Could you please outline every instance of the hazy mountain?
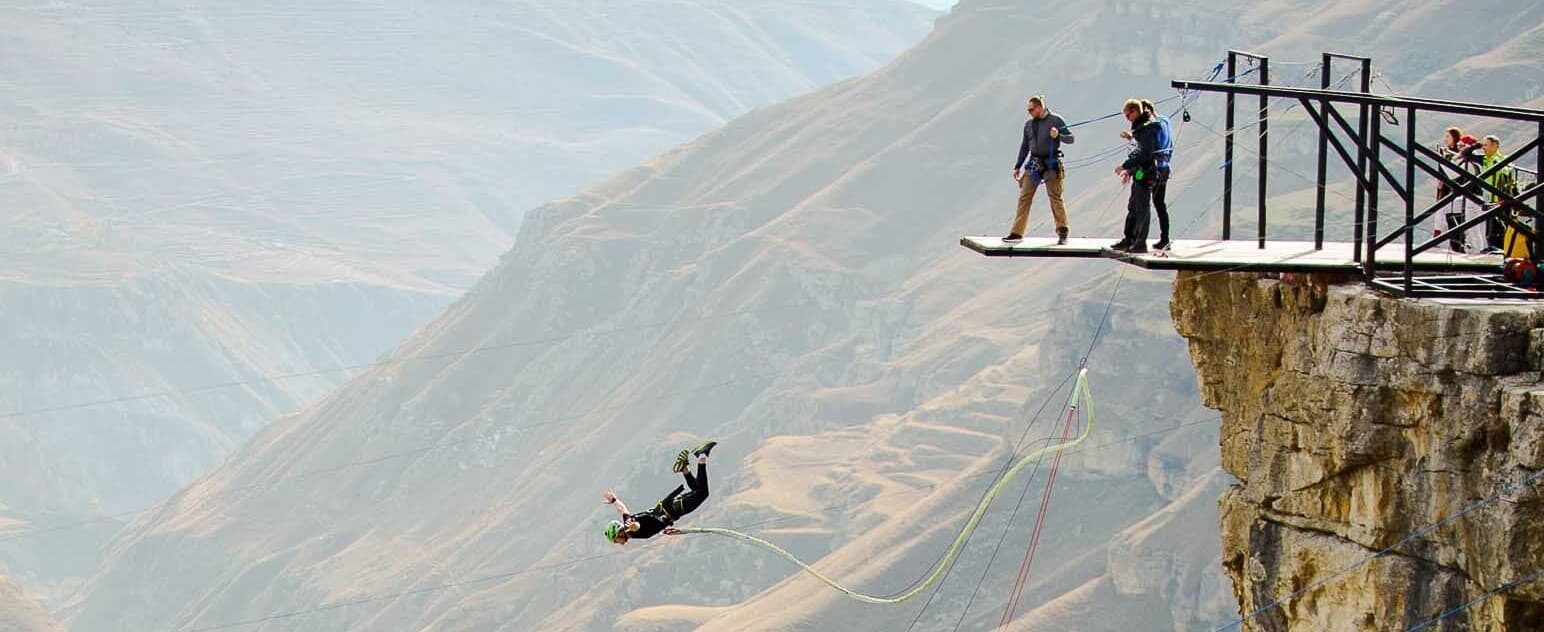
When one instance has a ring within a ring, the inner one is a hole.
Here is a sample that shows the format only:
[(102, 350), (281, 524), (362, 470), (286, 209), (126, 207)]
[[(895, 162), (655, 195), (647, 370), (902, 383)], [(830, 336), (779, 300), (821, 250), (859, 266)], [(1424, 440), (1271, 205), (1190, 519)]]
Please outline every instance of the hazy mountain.
[[(47, 582), (88, 573), (112, 522), (52, 531), (86, 517), (119, 514), (153, 505), (210, 468), (264, 423), (303, 405), (351, 374), (334, 368), (369, 362), (439, 311), (509, 248), (522, 210), (591, 183), (753, 109), (874, 68), (926, 34), (935, 14), (900, 0), (711, 2), (456, 1), (433, 6), (377, 1), (153, 2), (22, 2), (0, 11), (0, 218), (0, 476), (0, 517), (13, 520), (0, 535), (0, 562), (24, 580)], [(32, 539), (13, 539), (33, 529), (51, 530)], [(111, 406), (73, 407), (106, 399)]]
[(24, 593), (21, 587), (5, 577), (0, 577), (0, 632), (51, 632), (64, 629), (48, 615), (41, 605)]
[[(714, 496), (688, 523), (739, 527), (780, 543), (830, 574), (873, 594), (900, 590), (929, 569), (1005, 460), (1059, 430), (1065, 381), (1086, 357), (1098, 400), (1095, 436), (1065, 462), (1015, 622), (1016, 629), (1197, 629), (1225, 621), (1233, 606), (1217, 560), (1216, 497), (1229, 480), (1217, 471), (1215, 416), (1199, 410), (1190, 363), (1168, 317), (1168, 278), (1100, 261), (985, 260), (954, 245), (960, 234), (1002, 231), (1016, 193), (1007, 179), (1026, 94), (1043, 93), (1072, 121), (1110, 113), (1129, 95), (1167, 96), (1169, 78), (1205, 76), (1227, 48), (1254, 48), (1275, 55), (1283, 83), (1308, 83), (1320, 49), (1369, 52), (1390, 84), (1410, 86), (1531, 37), (1540, 9), (1495, 2), (1476, 7), (1422, 3), (1038, 3), (964, 0), (923, 43), (872, 75), (746, 115), (713, 134), (528, 216), (511, 251), (468, 295), (397, 349), (395, 358), (434, 358), (371, 369), (305, 412), (273, 423), (228, 463), (114, 544), (108, 562), (67, 611), (79, 629), (268, 625), (285, 629), (907, 629), (989, 629), (997, 624), (1019, 570), (1043, 477), (1012, 485), (934, 598), (886, 608), (853, 604), (763, 551), (704, 535), (615, 546), (602, 541), (600, 491), (611, 487), (640, 509), (676, 484), (667, 469), (673, 451), (707, 436), (723, 440), (711, 470)], [(1214, 234), (1220, 98), (1202, 98), (1181, 134), (1182, 162), (1171, 196), (1179, 235)], [(1124, 200), (1101, 152), (1120, 152), (1116, 123), (1080, 126), (1067, 188), (1074, 233), (1113, 236)], [(1497, 36), (1429, 50), (1417, 61), (1401, 53), (1454, 22)], [(1275, 129), (1288, 168), (1313, 145), (1289, 120)], [(1282, 177), (1274, 208), (1301, 217), (1303, 183)], [(1514, 72), (1538, 78), (1539, 59), (1514, 58)], [(1048, 233), (1043, 199), (1035, 213), (1036, 234)]]

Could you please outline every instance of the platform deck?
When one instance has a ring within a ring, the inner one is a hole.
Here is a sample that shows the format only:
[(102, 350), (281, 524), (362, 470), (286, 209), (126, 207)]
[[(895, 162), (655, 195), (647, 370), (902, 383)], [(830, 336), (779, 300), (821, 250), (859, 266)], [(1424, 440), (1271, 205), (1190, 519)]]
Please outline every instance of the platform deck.
[[(1073, 238), (1064, 246), (1056, 246), (1054, 237), (1028, 238), (1018, 243), (1005, 243), (999, 237), (965, 236), (960, 244), (988, 257), (1108, 258), (1155, 270), (1196, 270), (1207, 271), (1230, 270), (1269, 272), (1357, 272), (1361, 265), (1353, 259), (1353, 244), (1349, 242), (1325, 242), (1322, 249), (1316, 251), (1310, 241), (1269, 241), (1262, 250), (1254, 240), (1178, 240), (1168, 251), (1133, 254), (1108, 249), (1118, 238)], [(1500, 255), (1461, 254), (1435, 249), (1414, 256), (1413, 269), (1420, 272), (1489, 272), (1499, 270), (1502, 260)], [(1391, 245), (1379, 251), (1377, 259), (1379, 271), (1397, 271), (1404, 261), (1402, 245)]]

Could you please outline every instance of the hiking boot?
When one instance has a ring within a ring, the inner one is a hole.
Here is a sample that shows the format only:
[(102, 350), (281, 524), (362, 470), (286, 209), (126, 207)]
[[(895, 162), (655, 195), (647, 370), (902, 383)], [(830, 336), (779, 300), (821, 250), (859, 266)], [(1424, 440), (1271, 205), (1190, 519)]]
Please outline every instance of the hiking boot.
[(1007, 242), (1019, 242), (1023, 239), (1022, 235), (1014, 233), (1010, 233), (1010, 234), (1002, 238), (1002, 241)]
[(1066, 227), (1058, 227), (1056, 231), (1058, 238), (1056, 245), (1067, 245), (1069, 229)]
[(689, 451), (683, 448), (677, 455), (671, 470), (676, 473), (683, 473), (687, 470), (689, 463)]
[(1152, 248), (1156, 250), (1167, 250), (1171, 245), (1171, 241), (1167, 236), (1163, 237), (1157, 242), (1152, 245)]
[(692, 456), (708, 457), (713, 448), (717, 445), (717, 441), (708, 441), (691, 452)]

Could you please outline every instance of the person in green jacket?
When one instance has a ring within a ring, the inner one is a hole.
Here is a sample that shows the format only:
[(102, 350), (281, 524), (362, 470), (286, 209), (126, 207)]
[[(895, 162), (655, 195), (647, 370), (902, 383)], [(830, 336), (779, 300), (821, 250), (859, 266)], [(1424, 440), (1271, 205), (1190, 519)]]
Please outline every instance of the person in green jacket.
[[(1509, 165), (1485, 177), (1486, 182), (1500, 191), (1515, 197), (1518, 192), (1516, 170)], [(1484, 152), (1481, 167), (1482, 173), (1491, 169), (1494, 165), (1506, 160), (1507, 156), (1501, 150), (1501, 139), (1495, 135), (1486, 135), (1481, 144)], [(1506, 227), (1499, 217), (1493, 217), (1487, 224), (1487, 245), (1491, 251), (1500, 251), (1503, 247), (1503, 240)], [(1492, 205), (1501, 204), (1502, 200), (1498, 195), (1492, 194), (1490, 198)]]

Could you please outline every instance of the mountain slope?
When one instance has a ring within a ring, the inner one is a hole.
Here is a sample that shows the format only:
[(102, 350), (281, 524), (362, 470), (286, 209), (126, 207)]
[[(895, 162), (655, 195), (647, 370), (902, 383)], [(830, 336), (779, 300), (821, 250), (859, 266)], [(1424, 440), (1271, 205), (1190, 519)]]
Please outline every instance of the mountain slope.
[(43, 608), (24, 593), (22, 589), (8, 578), (0, 577), (0, 632), (51, 632), (64, 629), (50, 618)]
[[(758, 550), (703, 536), (664, 538), (617, 548), (599, 537), (607, 514), (597, 494), (611, 487), (639, 509), (676, 484), (666, 469), (673, 451), (706, 435), (723, 440), (712, 467), (713, 497), (688, 523), (735, 526), (766, 536), (865, 592), (893, 593), (927, 572), (1001, 465), (1060, 422), (1061, 383), (1087, 357), (1101, 420), (1087, 450), (1066, 459), (1018, 617), (1021, 623), (1081, 620), (1064, 613), (1117, 612), (1128, 629), (1185, 629), (1222, 622), (1228, 589), (1219, 575), (1214, 497), (1218, 488), (1215, 415), (1199, 414), (1193, 374), (1166, 312), (1169, 278), (1096, 261), (984, 260), (955, 246), (959, 234), (1003, 229), (1015, 194), (1006, 178), (1026, 94), (1041, 92), (1072, 121), (1105, 114), (1130, 95), (1165, 95), (1168, 77), (1204, 75), (1227, 47), (1257, 47), (1292, 61), (1320, 48), (1356, 50), (1379, 26), (1315, 35), (1281, 16), (1332, 4), (1207, 2), (1155, 7), (1116, 1), (1044, 6), (966, 0), (917, 48), (867, 77), (743, 116), (724, 128), (576, 196), (530, 212), (511, 251), (467, 296), (395, 351), (399, 358), (453, 354), (440, 362), (385, 366), (347, 384), (309, 412), (274, 423), (234, 459), (115, 545), (108, 564), (69, 609), (71, 624), (91, 630), (125, 618), (133, 628), (267, 624), (285, 627), (373, 626), (400, 629), (823, 629), (986, 628), (995, 624), (1014, 581), (1037, 494), (992, 511), (933, 601), (886, 609), (855, 605)], [(1173, 197), (1179, 234), (1202, 234), (1216, 191), (1216, 144), (1192, 127)], [(1073, 233), (1111, 236), (1122, 200), (1107, 160), (1068, 173)], [(1082, 126), (1070, 159), (1119, 144), (1116, 124)], [(1450, 24), (1470, 8), (1391, 5), (1360, 10), (1410, 10), (1430, 24)], [(1221, 128), (1215, 102), (1193, 107), (1197, 121)], [(1427, 76), (1390, 72), (1390, 81), (1407, 86)], [(1493, 19), (1529, 24), (1527, 7)], [(1046, 233), (1042, 200), (1034, 231)], [(1028, 477), (1010, 491), (1041, 488)], [(1503, 40), (1526, 27), (1499, 26)], [(146, 577), (174, 578), (144, 590)]]
[(0, 11), (0, 194), (5, 198), (0, 256), (0, 515), (46, 532), (31, 540), (0, 539), (0, 565), (37, 588), (89, 573), (119, 514), (152, 506), (211, 468), (267, 421), (302, 407), (370, 362), (449, 304), (508, 248), (521, 212), (707, 131), (736, 115), (873, 68), (928, 32), (933, 13), (898, 0), (843, 2), (611, 2), (458, 0), (429, 10), (404, 2), (286, 0), (265, 3), (148, 1), (142, 2), (19, 3)]

